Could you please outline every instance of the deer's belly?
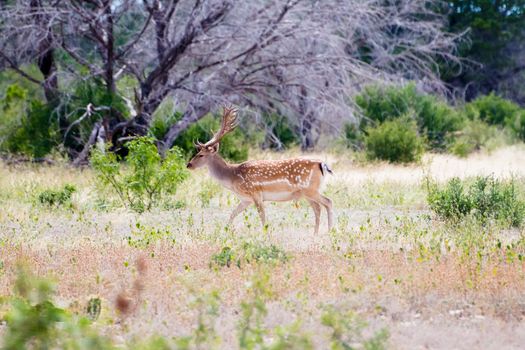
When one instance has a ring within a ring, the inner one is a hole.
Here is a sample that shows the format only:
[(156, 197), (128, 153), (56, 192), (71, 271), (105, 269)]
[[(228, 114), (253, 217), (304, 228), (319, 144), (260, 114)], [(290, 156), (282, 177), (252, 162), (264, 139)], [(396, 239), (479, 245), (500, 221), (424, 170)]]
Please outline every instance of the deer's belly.
[(296, 193), (292, 192), (287, 191), (289, 192), (263, 192), (262, 194), (264, 202), (265, 201), (288, 201), (293, 200), (298, 198), (300, 196)]

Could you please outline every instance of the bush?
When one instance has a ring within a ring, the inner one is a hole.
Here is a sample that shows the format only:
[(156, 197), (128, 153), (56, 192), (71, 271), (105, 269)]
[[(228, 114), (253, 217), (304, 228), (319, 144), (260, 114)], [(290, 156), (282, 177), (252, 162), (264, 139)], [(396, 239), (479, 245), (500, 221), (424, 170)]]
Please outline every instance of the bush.
[[(213, 132), (218, 130), (220, 126), (220, 118), (215, 118), (210, 114), (192, 125), (178, 136), (173, 144), (182, 150), (186, 157), (189, 157), (195, 153), (195, 149), (194, 142), (198, 140), (204, 143), (213, 136)], [(223, 157), (229, 160), (237, 162), (245, 161), (248, 157), (249, 145), (248, 141), (240, 129), (236, 129), (231, 133), (227, 135), (221, 140), (219, 152)], [(170, 126), (182, 117), (182, 114), (176, 112), (156, 115), (151, 132), (154, 137), (159, 140), (163, 139)]]
[(490, 151), (505, 144), (509, 144), (512, 142), (512, 138), (508, 131), (496, 128), (496, 126), (490, 125), (478, 119), (473, 120), (468, 120), (461, 132), (452, 139), (449, 146), (449, 151), (457, 156), (464, 157), (475, 151), (484, 150)]
[(152, 138), (140, 137), (126, 144), (129, 150), (125, 166), (119, 162), (116, 155), (110, 152), (94, 151), (91, 158), (91, 164), (102, 184), (106, 185), (114, 190), (123, 204), (130, 209), (140, 212), (150, 209), (159, 202), (166, 193), (174, 193), (179, 185), (188, 175), (185, 166), (185, 162), (181, 152), (176, 146), (167, 153), (166, 158), (162, 160)]
[(522, 224), (525, 217), (525, 202), (519, 198), (516, 187), (516, 181), (512, 179), (506, 182), (498, 180), (493, 177), (476, 177), (472, 182), (462, 181), (458, 178), (453, 178), (441, 187), (434, 183), (429, 182), (427, 200), (430, 207), (440, 218), (454, 222), (458, 222), (467, 216), (472, 215), (474, 218), (483, 223), (491, 219), (504, 223), (510, 226), (518, 227)]
[(32, 91), (27, 90), (16, 84), (12, 84), (7, 87), (5, 96), (0, 102), (0, 124), (2, 127), (0, 130), (0, 149), (6, 152), (24, 155), (33, 158), (40, 158), (45, 156), (59, 143), (58, 128), (56, 120), (50, 107), (32, 95)]
[(366, 88), (360, 95), (356, 96), (355, 100), (357, 104), (362, 110), (364, 117), (361, 122), (361, 129), (364, 130), (372, 123), (380, 123), (402, 117), (408, 114), (413, 114), (415, 118), (418, 128), (420, 134), (425, 136), (430, 146), (434, 149), (445, 149), (446, 143), (447, 135), (455, 131), (459, 130), (462, 126), (464, 118), (445, 102), (437, 99), (436, 97), (418, 92), (414, 84), (410, 84), (403, 87), (380, 87), (374, 86)]
[(38, 196), (38, 201), (42, 204), (50, 206), (58, 206), (66, 204), (70, 204), (71, 196), (76, 190), (75, 186), (67, 184), (61, 189), (48, 189), (41, 192)]
[(489, 95), (479, 97), (465, 106), (465, 113), (469, 119), (474, 120), (478, 119), (489, 124), (507, 128), (513, 132), (515, 136), (522, 140), (525, 140), (525, 110), (511, 101), (502, 98), (492, 93)]
[(415, 161), (419, 161), (424, 150), (423, 141), (418, 135), (417, 128), (415, 122), (407, 118), (398, 118), (400, 119), (386, 121), (376, 127), (367, 129), (367, 134), (364, 139), (366, 154), (369, 159), (375, 159), (386, 160), (390, 162), (397, 162), (406, 163)]

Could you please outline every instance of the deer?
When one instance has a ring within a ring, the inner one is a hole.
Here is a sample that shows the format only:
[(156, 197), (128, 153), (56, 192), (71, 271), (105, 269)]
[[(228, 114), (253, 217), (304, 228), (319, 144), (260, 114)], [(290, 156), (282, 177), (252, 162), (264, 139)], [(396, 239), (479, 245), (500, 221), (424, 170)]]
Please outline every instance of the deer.
[(328, 231), (330, 231), (333, 225), (332, 201), (319, 192), (325, 176), (333, 173), (327, 164), (319, 160), (296, 158), (281, 160), (251, 160), (238, 164), (231, 164), (225, 161), (219, 154), (219, 147), (221, 139), (228, 133), (234, 130), (238, 124), (238, 110), (234, 107), (224, 107), (220, 128), (207, 143), (194, 142), (197, 153), (187, 164), (188, 169), (193, 170), (206, 166), (211, 176), (223, 186), (236, 194), (240, 202), (230, 215), (227, 225), (231, 225), (236, 217), (253, 203), (258, 211), (263, 228), (266, 228), (266, 219), (264, 201), (296, 201), (302, 198), (306, 199), (313, 210), (315, 217), (315, 229), (314, 234), (318, 234), (321, 214), (321, 207), (325, 207), (328, 218)]

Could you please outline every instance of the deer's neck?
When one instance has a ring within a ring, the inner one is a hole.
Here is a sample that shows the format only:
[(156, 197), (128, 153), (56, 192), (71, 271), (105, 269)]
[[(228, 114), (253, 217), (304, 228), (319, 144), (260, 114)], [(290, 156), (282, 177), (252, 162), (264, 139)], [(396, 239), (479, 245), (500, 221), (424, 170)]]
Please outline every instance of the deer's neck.
[(226, 187), (230, 187), (233, 177), (233, 171), (234, 166), (229, 164), (223, 159), (218, 155), (214, 155), (210, 160), (208, 164), (208, 168), (211, 176), (213, 177)]

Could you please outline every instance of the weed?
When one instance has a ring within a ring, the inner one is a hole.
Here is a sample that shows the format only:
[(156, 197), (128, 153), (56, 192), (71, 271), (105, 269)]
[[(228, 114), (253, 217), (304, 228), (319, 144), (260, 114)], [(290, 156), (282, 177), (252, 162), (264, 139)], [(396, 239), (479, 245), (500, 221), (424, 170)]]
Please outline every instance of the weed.
[(51, 206), (59, 206), (64, 205), (71, 204), (71, 198), (72, 194), (76, 191), (76, 187), (70, 184), (67, 184), (60, 189), (47, 189), (43, 191), (38, 194), (38, 202), (44, 205)]

